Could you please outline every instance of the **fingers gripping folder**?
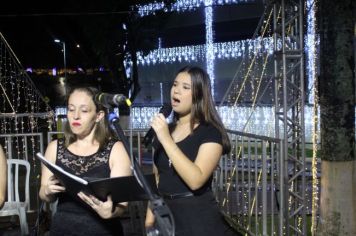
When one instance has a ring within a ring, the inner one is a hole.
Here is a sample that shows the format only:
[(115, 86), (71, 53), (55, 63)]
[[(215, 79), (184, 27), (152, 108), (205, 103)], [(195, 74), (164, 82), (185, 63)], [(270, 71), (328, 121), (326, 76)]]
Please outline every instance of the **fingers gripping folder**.
[[(77, 193), (81, 191), (95, 196), (100, 200), (105, 201), (108, 195), (111, 195), (113, 202), (124, 202), (131, 201), (148, 200), (149, 198), (145, 191), (137, 181), (134, 176), (129, 176), (106, 178), (93, 179), (83, 178), (79, 177), (68, 172), (61, 168), (61, 167), (50, 162), (40, 153), (35, 154), (39, 160), (51, 171), (66, 189), (67, 193), (75, 197), (76, 197)], [(154, 174), (145, 175), (146, 180), (151, 187), (155, 194), (158, 194), (157, 188), (155, 182)]]

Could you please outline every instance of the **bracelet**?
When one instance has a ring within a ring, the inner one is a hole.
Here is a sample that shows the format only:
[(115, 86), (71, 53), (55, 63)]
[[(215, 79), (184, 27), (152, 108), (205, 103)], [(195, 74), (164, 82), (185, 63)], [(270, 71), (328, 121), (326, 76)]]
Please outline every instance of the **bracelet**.
[[(168, 159), (169, 167), (172, 167), (172, 161), (168, 156)], [(176, 145), (174, 149), (172, 150), (172, 154), (173, 153), (178, 149), (180, 148)]]

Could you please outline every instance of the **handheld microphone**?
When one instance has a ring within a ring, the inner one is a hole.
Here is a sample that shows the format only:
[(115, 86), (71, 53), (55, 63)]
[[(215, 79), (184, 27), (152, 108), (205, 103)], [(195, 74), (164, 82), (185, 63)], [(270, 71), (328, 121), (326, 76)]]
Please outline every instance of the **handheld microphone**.
[[(155, 136), (155, 132), (152, 127), (147, 131), (147, 132), (143, 139), (142, 144), (144, 144), (146, 146), (151, 143), (154, 136)], [(161, 113), (167, 118), (171, 113), (172, 109), (171, 105), (167, 104), (164, 104), (159, 111), (159, 113)]]
[(96, 102), (101, 104), (106, 107), (111, 106), (118, 106), (122, 104), (126, 104), (127, 106), (131, 106), (131, 101), (125, 96), (121, 94), (113, 94), (103, 93), (99, 93), (95, 95), (94, 99)]

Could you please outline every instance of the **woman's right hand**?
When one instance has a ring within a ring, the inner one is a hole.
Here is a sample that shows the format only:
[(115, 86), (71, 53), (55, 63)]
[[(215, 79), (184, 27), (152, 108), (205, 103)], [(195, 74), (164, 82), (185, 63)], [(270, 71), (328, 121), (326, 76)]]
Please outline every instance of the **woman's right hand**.
[[(149, 229), (153, 228), (155, 222), (155, 218), (154, 215), (148, 205), (147, 209), (145, 221), (145, 225), (146, 231), (149, 231)], [(148, 204), (150, 204), (149, 202)]]
[(162, 113), (158, 113), (158, 114), (154, 116), (151, 122), (151, 126), (153, 130), (154, 130), (159, 141), (162, 143), (162, 141), (169, 139), (172, 139), (171, 136), (166, 119), (166, 118)]
[(59, 180), (53, 175), (49, 177), (47, 183), (44, 187), (44, 192), (47, 197), (49, 197), (60, 192), (64, 192), (65, 191), (65, 187), (61, 185)]

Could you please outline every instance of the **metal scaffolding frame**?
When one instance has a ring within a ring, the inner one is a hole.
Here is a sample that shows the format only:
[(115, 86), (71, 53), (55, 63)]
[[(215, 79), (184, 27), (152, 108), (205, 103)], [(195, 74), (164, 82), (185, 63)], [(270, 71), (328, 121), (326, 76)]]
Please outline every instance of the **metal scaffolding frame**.
[[(276, 0), (271, 2), (274, 10), (273, 17), (274, 53), (275, 99), (275, 126), (276, 138), (283, 139), (282, 149), (284, 165), (283, 175), (285, 185), (284, 192), (285, 199), (280, 204), (284, 209), (283, 211), (285, 223), (285, 235), (306, 235), (305, 169), (305, 155), (304, 110), (305, 100), (304, 77), (303, 16), (303, 0)], [(279, 46), (276, 42), (282, 42)]]

